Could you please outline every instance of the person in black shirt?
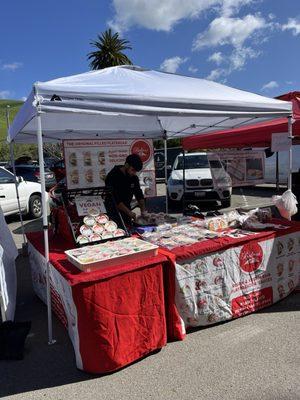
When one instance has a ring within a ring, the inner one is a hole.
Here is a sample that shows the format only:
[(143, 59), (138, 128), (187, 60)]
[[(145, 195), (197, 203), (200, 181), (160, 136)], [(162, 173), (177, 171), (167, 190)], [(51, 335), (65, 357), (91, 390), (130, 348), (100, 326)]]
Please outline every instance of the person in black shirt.
[(115, 166), (108, 174), (105, 181), (106, 187), (111, 188), (118, 208), (126, 224), (136, 220), (136, 214), (131, 211), (131, 206), (130, 204), (134, 194), (143, 215), (145, 211), (145, 202), (143, 193), (140, 187), (139, 180), (137, 173), (142, 170), (143, 164), (140, 158), (137, 154), (132, 154), (127, 157), (124, 165), (120, 166)]

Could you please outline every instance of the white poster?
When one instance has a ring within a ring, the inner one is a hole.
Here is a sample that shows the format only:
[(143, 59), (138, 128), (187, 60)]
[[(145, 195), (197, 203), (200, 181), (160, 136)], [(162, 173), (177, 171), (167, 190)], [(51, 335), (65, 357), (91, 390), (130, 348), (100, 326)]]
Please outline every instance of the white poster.
[(232, 186), (235, 187), (259, 184), (264, 183), (265, 177), (265, 156), (264, 151), (253, 151), (251, 150), (247, 151), (239, 150), (234, 151), (225, 151), (222, 153), (218, 153), (219, 156), (226, 170), (230, 176), (232, 181)]
[(288, 151), (292, 143), (290, 138), (288, 132), (282, 132), (280, 133), (272, 133), (271, 151), (273, 152), (280, 151)]
[(140, 156), (144, 164), (143, 169), (139, 175), (141, 187), (146, 196), (156, 196), (156, 189), (153, 144), (152, 140), (141, 139), (131, 140), (120, 139), (110, 140), (103, 140), (97, 139), (95, 140), (67, 140), (63, 141), (66, 170), (67, 185), (68, 189), (74, 189), (100, 187), (105, 186), (105, 178), (109, 171), (116, 165), (123, 165), (127, 156), (134, 153)]

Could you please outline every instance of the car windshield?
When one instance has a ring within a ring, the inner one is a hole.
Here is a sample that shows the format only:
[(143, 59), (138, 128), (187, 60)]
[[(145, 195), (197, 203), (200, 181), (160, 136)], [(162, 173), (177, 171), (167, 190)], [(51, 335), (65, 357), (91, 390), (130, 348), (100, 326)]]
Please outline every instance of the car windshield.
[[(194, 169), (209, 168), (209, 164), (208, 160), (207, 155), (186, 155), (185, 158), (185, 169)], [(183, 156), (179, 156), (176, 161), (175, 164), (175, 170), (182, 170), (184, 165), (184, 158)]]

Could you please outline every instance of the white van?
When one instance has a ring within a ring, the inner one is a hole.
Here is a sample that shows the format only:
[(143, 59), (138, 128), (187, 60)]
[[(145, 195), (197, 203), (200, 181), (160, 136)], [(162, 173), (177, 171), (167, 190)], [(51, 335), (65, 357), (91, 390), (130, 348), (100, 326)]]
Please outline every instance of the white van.
[[(198, 152), (196, 153), (187, 153), (183, 158), (183, 154), (179, 154), (176, 158), (169, 178), (167, 187), (169, 200), (172, 202), (181, 202), (183, 195), (183, 166), (185, 161), (185, 200), (189, 201), (206, 202), (211, 202), (220, 201), (223, 207), (230, 207), (232, 190), (230, 177), (225, 171), (221, 163), (218, 159), (209, 159), (208, 154), (204, 152)], [(218, 188), (215, 187), (212, 174), (212, 171), (218, 171), (215, 177), (215, 182), (217, 175), (221, 175), (222, 179), (218, 181)]]

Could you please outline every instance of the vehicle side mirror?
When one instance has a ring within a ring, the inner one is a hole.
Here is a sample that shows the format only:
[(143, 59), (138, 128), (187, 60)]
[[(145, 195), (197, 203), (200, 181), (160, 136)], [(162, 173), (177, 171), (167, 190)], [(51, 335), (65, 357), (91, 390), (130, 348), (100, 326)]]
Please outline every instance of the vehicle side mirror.
[(20, 183), (24, 181), (24, 178), (21, 176), (17, 176), (16, 181), (17, 179), (17, 183)]

